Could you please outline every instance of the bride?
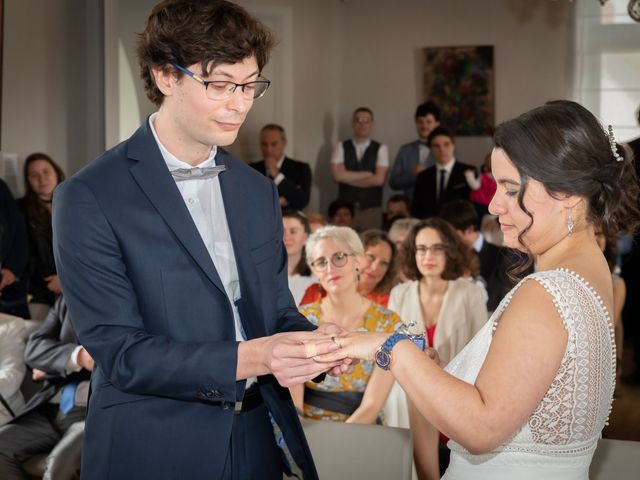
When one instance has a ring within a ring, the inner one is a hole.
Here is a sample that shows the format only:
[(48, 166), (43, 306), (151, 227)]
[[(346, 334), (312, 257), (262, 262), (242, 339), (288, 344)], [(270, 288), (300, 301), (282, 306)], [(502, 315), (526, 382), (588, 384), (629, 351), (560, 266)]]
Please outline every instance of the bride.
[(636, 227), (638, 188), (631, 155), (616, 144), (610, 128), (608, 135), (594, 116), (580, 105), (569, 101), (552, 101), (498, 127), (491, 162), (498, 189), (488, 209), (498, 216), (506, 245), (527, 252), (535, 263), (537, 272), (526, 277), (505, 297), (489, 321), (444, 370), (402, 334), (361, 333), (334, 339), (342, 349), (316, 358), (322, 362), (347, 357), (374, 359), (381, 368), (389, 369), (425, 418), (451, 439), (448, 445), (453, 453), (444, 479), (586, 479), (596, 443), (610, 412), (614, 386), (616, 358), (611, 313), (613, 309), (611, 274), (595, 239), (594, 227), (613, 233)]

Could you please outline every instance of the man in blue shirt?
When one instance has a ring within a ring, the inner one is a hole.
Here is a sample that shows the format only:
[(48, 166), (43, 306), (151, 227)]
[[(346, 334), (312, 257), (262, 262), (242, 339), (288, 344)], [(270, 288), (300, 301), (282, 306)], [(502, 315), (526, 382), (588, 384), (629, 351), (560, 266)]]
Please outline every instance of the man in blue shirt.
[(411, 201), (417, 175), (424, 170), (435, 164), (434, 159), (427, 144), (427, 139), (432, 130), (440, 125), (440, 110), (432, 103), (428, 101), (418, 106), (415, 113), (415, 123), (418, 139), (402, 146), (399, 151), (394, 162), (391, 173), (389, 183), (391, 188), (395, 190), (403, 190), (407, 198)]

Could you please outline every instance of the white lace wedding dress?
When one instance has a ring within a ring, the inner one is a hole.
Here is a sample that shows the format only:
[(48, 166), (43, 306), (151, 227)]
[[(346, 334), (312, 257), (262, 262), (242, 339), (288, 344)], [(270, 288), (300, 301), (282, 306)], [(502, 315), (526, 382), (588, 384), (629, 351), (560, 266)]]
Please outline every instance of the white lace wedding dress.
[(534, 273), (523, 280), (505, 297), (488, 322), (471, 341), (446, 367), (447, 372), (473, 385), (484, 361), (501, 315), (517, 289), (526, 281), (538, 281), (552, 297), (568, 333), (568, 341), (561, 365), (549, 389), (531, 416), (510, 439), (490, 453), (474, 456), (453, 440), (448, 443), (451, 453), (450, 465), (442, 480), (475, 479), (533, 479), (560, 480), (587, 479), (592, 456), (610, 412), (614, 387), (616, 359), (613, 328), (606, 308), (594, 289), (581, 276), (564, 269)]

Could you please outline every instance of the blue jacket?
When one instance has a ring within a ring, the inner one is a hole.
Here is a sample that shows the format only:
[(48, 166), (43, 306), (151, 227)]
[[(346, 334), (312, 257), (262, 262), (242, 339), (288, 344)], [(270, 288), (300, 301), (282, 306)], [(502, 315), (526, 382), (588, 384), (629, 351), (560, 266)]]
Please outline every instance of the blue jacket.
[[(237, 348), (232, 308), (213, 263), (160, 152), (146, 120), (131, 138), (105, 153), (56, 189), (53, 214), (56, 263), (77, 338), (95, 360), (85, 432), (82, 473), (86, 479), (171, 479), (220, 478), (230, 441), (234, 412), (233, 403), (243, 397), (245, 381), (236, 382)], [(271, 181), (220, 148), (215, 160), (228, 168), (219, 178), (237, 263), (242, 298), (238, 307), (248, 339), (289, 331), (315, 329), (297, 310), (288, 289), (286, 256), (277, 190)], [(308, 478), (318, 478), (290, 394), (270, 375), (258, 378), (263, 399), (283, 433), (292, 454)]]
[[(390, 174), (389, 183), (390, 187), (395, 190), (403, 190), (405, 195), (411, 200), (415, 184), (416, 177), (413, 173), (416, 167), (419, 163), (419, 149), (420, 141), (417, 140), (406, 144), (401, 147), (396, 157)], [(425, 167), (425, 168), (435, 165), (435, 160), (430, 152)]]

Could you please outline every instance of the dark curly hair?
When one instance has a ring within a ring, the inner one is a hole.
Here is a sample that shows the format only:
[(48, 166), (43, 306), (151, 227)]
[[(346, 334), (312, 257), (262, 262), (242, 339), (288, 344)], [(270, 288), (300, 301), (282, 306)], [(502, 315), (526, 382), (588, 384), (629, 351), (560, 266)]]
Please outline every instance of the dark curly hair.
[(181, 78), (184, 74), (170, 66), (170, 62), (175, 62), (184, 67), (200, 63), (202, 71), (209, 74), (216, 65), (237, 63), (251, 56), (255, 56), (260, 72), (265, 66), (274, 43), (272, 35), (264, 25), (239, 6), (224, 0), (166, 0), (154, 7), (147, 21), (145, 29), (138, 37), (137, 51), (141, 74), (148, 97), (155, 105), (161, 106), (164, 96), (157, 87), (152, 72), (153, 68), (172, 69), (177, 77)]
[(403, 247), (402, 269), (407, 278), (413, 280), (419, 280), (423, 276), (418, 268), (415, 256), (416, 252), (416, 247), (415, 243), (417, 235), (424, 229), (429, 228), (433, 229), (438, 232), (445, 247), (445, 254), (446, 260), (444, 269), (441, 275), (443, 280), (455, 280), (471, 269), (472, 259), (471, 253), (462, 241), (451, 224), (437, 217), (432, 217), (419, 223), (414, 226), (405, 240)]
[(389, 238), (387, 234), (383, 231), (378, 229), (371, 229), (363, 232), (360, 236), (366, 253), (367, 248), (381, 243), (385, 243), (389, 246), (391, 253), (391, 258), (388, 269), (384, 276), (374, 290), (379, 293), (388, 294), (394, 285), (396, 274), (396, 246)]
[[(519, 172), (521, 187), (518, 194), (518, 205), (531, 219), (531, 224), (519, 234), (519, 242), (526, 247), (523, 237), (533, 223), (533, 218), (523, 202), (530, 177), (542, 183), (548, 194), (555, 197), (559, 194), (578, 195), (587, 200), (586, 220), (608, 236), (637, 231), (640, 214), (638, 207), (639, 187), (631, 152), (616, 143), (615, 148), (622, 161), (617, 161), (613, 153), (607, 133), (593, 114), (577, 103), (565, 100), (556, 100), (536, 108), (498, 126), (494, 136), (494, 146), (503, 150)], [(532, 263), (530, 258), (526, 263), (515, 269), (516, 274), (524, 271)]]

